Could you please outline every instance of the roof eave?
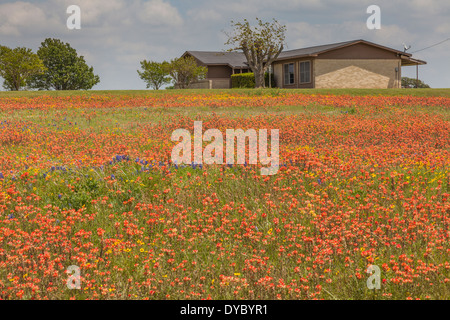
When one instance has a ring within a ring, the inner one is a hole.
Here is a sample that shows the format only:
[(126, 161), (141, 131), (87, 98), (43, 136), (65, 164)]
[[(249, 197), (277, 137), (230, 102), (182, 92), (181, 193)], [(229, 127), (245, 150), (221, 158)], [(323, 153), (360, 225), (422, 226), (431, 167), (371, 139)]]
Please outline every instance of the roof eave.
[(275, 62), (288, 60), (301, 58), (310, 57), (316, 57), (319, 55), (315, 54), (308, 54), (306, 55), (300, 55), (285, 57), (280, 58), (279, 56), (276, 60), (273, 61)]

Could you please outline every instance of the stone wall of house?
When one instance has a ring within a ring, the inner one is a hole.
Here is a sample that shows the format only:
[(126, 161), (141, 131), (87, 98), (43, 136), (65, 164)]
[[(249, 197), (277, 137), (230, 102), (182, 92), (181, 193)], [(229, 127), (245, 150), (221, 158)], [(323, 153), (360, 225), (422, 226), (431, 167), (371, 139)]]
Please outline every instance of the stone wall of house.
[(226, 89), (231, 88), (231, 79), (229, 78), (224, 78), (222, 79), (210, 79), (211, 83), (211, 88), (214, 89)]
[[(221, 78), (217, 79), (210, 79), (202, 80), (195, 82), (194, 82), (189, 85), (189, 89), (226, 89), (230, 88), (230, 81), (232, 81), (228, 78)], [(175, 85), (174, 88), (176, 89), (180, 89), (179, 85)]]
[(282, 63), (274, 63), (272, 65), (275, 81), (278, 87), (282, 88), (283, 86), (283, 78)]
[(399, 59), (314, 59), (314, 69), (315, 88), (398, 88), (401, 77), (401, 67)]
[[(189, 89), (211, 89), (211, 80), (202, 80), (200, 81), (199, 81), (192, 83), (189, 85)], [(174, 88), (176, 89), (180, 89), (180, 87), (179, 85), (175, 85)]]

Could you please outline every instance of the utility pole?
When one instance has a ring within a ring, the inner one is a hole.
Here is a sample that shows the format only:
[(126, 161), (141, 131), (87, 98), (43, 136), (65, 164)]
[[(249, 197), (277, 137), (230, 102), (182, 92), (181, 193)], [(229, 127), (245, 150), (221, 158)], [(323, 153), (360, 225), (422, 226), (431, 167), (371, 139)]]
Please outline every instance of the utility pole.
[(418, 64), (416, 64), (416, 88), (418, 88), (419, 81), (418, 72)]

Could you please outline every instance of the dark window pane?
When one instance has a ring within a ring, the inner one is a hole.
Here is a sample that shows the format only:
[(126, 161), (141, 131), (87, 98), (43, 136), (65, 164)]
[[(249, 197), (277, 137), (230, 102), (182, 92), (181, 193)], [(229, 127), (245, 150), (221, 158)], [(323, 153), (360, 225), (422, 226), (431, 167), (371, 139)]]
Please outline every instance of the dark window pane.
[(287, 84), (293, 84), (294, 82), (294, 64), (292, 63), (288, 64), (285, 64), (284, 67), (284, 83)]
[(311, 81), (310, 74), (310, 61), (305, 61), (300, 63), (300, 82), (303, 83), (307, 83)]

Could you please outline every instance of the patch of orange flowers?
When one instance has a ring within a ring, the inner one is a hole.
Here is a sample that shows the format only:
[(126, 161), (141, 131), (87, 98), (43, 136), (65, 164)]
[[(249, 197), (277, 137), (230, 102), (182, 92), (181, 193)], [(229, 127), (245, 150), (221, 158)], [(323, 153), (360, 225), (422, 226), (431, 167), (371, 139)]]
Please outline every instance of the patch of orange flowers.
[[(450, 124), (447, 117), (450, 99), (437, 97), (300, 95), (292, 93), (255, 96), (207, 93), (203, 94), (165, 94), (140, 97), (103, 95), (58, 97), (0, 98), (0, 109), (4, 114), (0, 126), (0, 299), (7, 299), (344, 299), (373, 299), (449, 298), (450, 246)], [(203, 130), (214, 128), (224, 131), (228, 128), (280, 129), (280, 168), (276, 176), (262, 177), (255, 166), (175, 166), (170, 161), (172, 131), (179, 128), (193, 129), (193, 120), (200, 115), (168, 112), (169, 108), (191, 108), (195, 114), (197, 105), (210, 107), (211, 112), (201, 115)], [(378, 265), (381, 271), (381, 290), (371, 290), (366, 286), (368, 265)], [(67, 289), (67, 269), (70, 265), (78, 265), (81, 271), (81, 290)], [(226, 113), (228, 107), (267, 108), (267, 112), (242, 116)], [(296, 106), (303, 112), (283, 111), (283, 106)], [(123, 114), (126, 119), (116, 125), (110, 122)], [(23, 117), (12, 117), (18, 111)]]

